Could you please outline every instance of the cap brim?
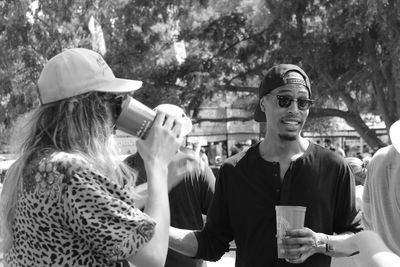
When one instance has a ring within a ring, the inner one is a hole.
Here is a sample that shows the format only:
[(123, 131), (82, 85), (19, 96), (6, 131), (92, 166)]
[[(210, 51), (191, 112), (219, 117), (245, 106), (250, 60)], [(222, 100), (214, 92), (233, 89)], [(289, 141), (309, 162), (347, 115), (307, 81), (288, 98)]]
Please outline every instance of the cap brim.
[(142, 87), (142, 81), (134, 80), (123, 79), (119, 78), (116, 78), (112, 80), (107, 80), (101, 83), (101, 85), (93, 89), (96, 91), (102, 92), (117, 93), (123, 93), (132, 92)]
[(254, 120), (258, 122), (265, 122), (266, 120), (265, 113), (261, 110), (260, 103), (258, 103), (255, 110), (254, 115)]
[(390, 127), (389, 134), (392, 144), (396, 150), (400, 153), (400, 120), (398, 120)]

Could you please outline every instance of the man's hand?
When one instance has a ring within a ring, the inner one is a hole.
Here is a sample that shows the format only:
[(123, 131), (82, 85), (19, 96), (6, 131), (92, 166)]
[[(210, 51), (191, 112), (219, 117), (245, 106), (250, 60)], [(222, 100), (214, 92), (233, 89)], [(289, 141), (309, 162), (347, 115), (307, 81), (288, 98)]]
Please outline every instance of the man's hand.
[(316, 233), (310, 229), (305, 227), (306, 228), (287, 230), (285, 236), (282, 240), (282, 246), (284, 250), (284, 254), (287, 261), (291, 263), (296, 264), (302, 263), (309, 257), (316, 253), (324, 253), (327, 237), (325, 234), (320, 233)]
[(176, 186), (179, 183), (188, 175), (195, 172), (200, 173), (200, 171), (204, 170), (204, 164), (201, 160), (199, 155), (197, 155), (193, 152), (194, 153), (189, 153), (185, 152), (185, 153), (178, 151), (174, 158), (170, 163), (168, 167), (168, 189), (170, 190)]

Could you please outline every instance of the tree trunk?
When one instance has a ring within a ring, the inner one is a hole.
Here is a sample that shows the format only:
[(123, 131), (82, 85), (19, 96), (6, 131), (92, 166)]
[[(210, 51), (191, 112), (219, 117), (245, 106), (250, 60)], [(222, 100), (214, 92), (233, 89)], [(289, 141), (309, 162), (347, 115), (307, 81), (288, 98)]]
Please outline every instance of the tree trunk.
[(355, 129), (358, 133), (367, 143), (374, 151), (381, 147), (386, 146), (386, 144), (379, 139), (374, 130), (371, 129), (367, 126), (358, 113), (342, 111), (341, 110), (333, 109), (311, 108), (309, 116), (314, 118), (331, 116), (332, 117), (339, 117), (344, 119), (349, 125)]

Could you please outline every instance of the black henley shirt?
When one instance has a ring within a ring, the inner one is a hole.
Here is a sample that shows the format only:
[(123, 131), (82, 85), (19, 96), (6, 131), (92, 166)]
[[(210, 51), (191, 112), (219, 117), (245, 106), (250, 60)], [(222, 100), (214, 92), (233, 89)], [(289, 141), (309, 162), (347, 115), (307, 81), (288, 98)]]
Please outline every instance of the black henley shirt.
[[(347, 231), (357, 232), (362, 230), (360, 213), (355, 207), (355, 181), (350, 168), (343, 157), (317, 145), (310, 143), (306, 152), (299, 158), (291, 164), (281, 183), (280, 176), (280, 167), (278, 162), (267, 162), (261, 158), (258, 144), (230, 158), (222, 165), (217, 179), (214, 197), (207, 217), (207, 221), (203, 230), (195, 232), (199, 245), (196, 257), (212, 261), (218, 260), (229, 248), (229, 242), (234, 239), (237, 247), (236, 254), (236, 267), (273, 267), (294, 266), (284, 260), (277, 258), (276, 221), (275, 205), (297, 205), (307, 207), (305, 218), (305, 226), (315, 231), (327, 234), (340, 233)], [(302, 267), (330, 267), (331, 257), (321, 254), (315, 254), (302, 263), (295, 266)]]

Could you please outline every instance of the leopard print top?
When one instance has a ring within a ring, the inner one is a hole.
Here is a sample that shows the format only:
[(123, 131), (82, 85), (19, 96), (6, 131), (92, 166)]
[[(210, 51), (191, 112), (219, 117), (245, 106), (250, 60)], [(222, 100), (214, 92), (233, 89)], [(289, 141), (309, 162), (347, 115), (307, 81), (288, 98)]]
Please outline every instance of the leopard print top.
[(151, 239), (154, 233), (155, 223), (152, 219), (135, 207), (133, 199), (121, 188), (89, 167), (89, 164), (79, 157), (71, 154), (60, 152), (54, 152), (39, 155), (29, 163), (24, 172), (22, 191), (18, 195), (17, 207), (13, 226), (14, 244), (5, 256), (6, 266), (112, 266), (117, 262), (135, 254), (145, 244)]

